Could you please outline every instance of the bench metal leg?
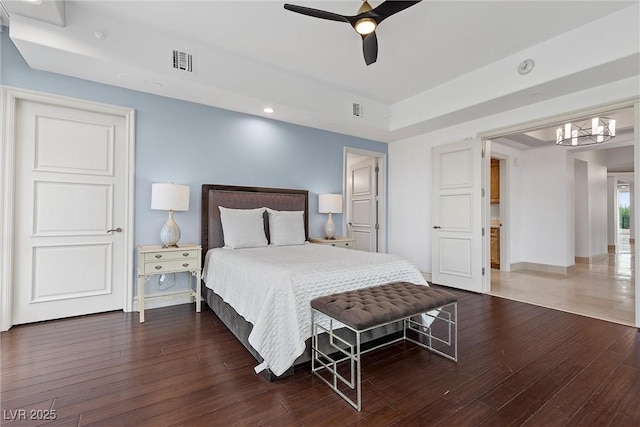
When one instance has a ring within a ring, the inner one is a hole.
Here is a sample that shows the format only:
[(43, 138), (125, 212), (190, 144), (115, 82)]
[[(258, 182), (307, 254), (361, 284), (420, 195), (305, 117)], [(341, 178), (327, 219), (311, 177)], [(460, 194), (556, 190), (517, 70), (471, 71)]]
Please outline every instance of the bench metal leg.
[[(410, 318), (404, 319), (404, 336), (406, 340), (453, 361), (458, 362), (457, 351), (457, 301), (443, 306), (435, 310), (423, 314), (421, 315), (433, 319), (429, 326), (426, 327), (420, 322), (415, 321)], [(437, 321), (441, 321), (447, 323), (447, 337), (443, 338), (433, 335), (431, 325)], [(426, 338), (427, 344), (411, 338), (407, 335), (407, 331), (412, 331)], [(442, 344), (451, 349), (451, 354), (446, 353), (434, 347), (434, 342)]]
[[(348, 328), (354, 332), (356, 336), (356, 340), (355, 344), (348, 341), (334, 334), (333, 319), (329, 318), (329, 329), (326, 328), (316, 322), (316, 310), (312, 308), (312, 372), (328, 385), (339, 395), (358, 411), (361, 410), (361, 332)], [(334, 355), (337, 353), (339, 358), (335, 358), (321, 350), (319, 346), (319, 333), (323, 332), (327, 333), (331, 349), (335, 350)], [(350, 364), (349, 375), (348, 379), (338, 372), (338, 367), (341, 363), (348, 361)], [(341, 385), (350, 389), (355, 390), (356, 397), (355, 401), (344, 393), (340, 388)], [(318, 372), (324, 370), (330, 373), (330, 381)]]
[[(432, 320), (426, 324), (414, 320), (410, 317), (403, 319), (403, 336), (395, 340), (374, 347), (361, 352), (361, 334), (370, 330), (387, 325), (396, 321), (379, 325), (360, 331), (341, 325), (355, 333), (355, 343), (350, 342), (336, 335), (333, 328), (333, 319), (327, 315), (329, 322), (329, 329), (315, 322), (320, 312), (312, 308), (312, 355), (311, 359), (312, 372), (328, 385), (355, 409), (361, 412), (361, 358), (362, 354), (402, 340), (406, 340), (453, 361), (457, 362), (457, 303), (455, 302), (421, 314)], [(327, 333), (332, 355), (327, 354), (320, 349), (319, 342), (319, 333)], [(432, 333), (433, 325), (437, 322), (444, 322), (447, 326), (447, 334), (445, 338), (436, 336)], [(349, 380), (338, 372), (338, 367), (342, 362), (350, 362), (350, 373)], [(355, 391), (355, 400), (349, 397), (340, 389), (340, 385)], [(410, 337), (407, 332), (415, 333), (426, 338), (426, 344)], [(452, 354), (448, 354), (435, 347), (438, 343), (451, 349)], [(321, 370), (326, 370), (329, 374), (331, 381), (320, 374)]]

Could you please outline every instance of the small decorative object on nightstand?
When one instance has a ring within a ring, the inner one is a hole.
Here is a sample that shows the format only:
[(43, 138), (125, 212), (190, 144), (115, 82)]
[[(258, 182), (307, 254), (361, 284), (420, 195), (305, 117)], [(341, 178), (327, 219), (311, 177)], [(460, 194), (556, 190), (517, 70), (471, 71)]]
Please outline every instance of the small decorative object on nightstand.
[(334, 239), (316, 238), (309, 238), (309, 242), (316, 244), (328, 245), (337, 247), (341, 247), (350, 249), (354, 249), (354, 239), (347, 237), (335, 237)]
[(325, 225), (325, 238), (330, 240), (334, 240), (336, 234), (335, 225), (332, 219), (332, 213), (342, 213), (342, 195), (338, 194), (320, 194), (319, 197), (319, 213), (327, 213), (329, 214), (327, 222)]
[[(166, 248), (158, 245), (138, 247), (138, 304), (140, 323), (144, 322), (144, 308), (145, 302), (144, 289), (144, 285), (152, 276), (156, 275), (169, 273), (188, 272), (196, 281), (195, 289), (191, 287), (191, 281), (188, 292), (191, 302), (195, 297), (196, 307), (196, 312), (201, 312), (201, 300), (200, 296), (201, 290), (201, 246), (194, 244), (182, 244), (180, 248), (176, 247), (172, 247)], [(178, 294), (174, 297), (182, 296), (182, 294)]]

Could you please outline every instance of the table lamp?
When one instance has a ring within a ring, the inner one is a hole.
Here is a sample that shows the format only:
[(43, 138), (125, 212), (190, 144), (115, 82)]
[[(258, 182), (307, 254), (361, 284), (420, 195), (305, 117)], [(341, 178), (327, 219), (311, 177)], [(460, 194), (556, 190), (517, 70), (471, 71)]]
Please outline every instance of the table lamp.
[(173, 211), (188, 211), (189, 207), (189, 203), (190, 187), (183, 185), (159, 183), (154, 183), (152, 186), (151, 209), (158, 210), (169, 210), (169, 217), (161, 231), (160, 236), (163, 248), (172, 247), (176, 247), (181, 235), (180, 230), (173, 218)]
[(332, 219), (332, 213), (342, 213), (342, 194), (321, 194), (319, 197), (319, 213), (327, 213), (329, 214), (327, 222), (324, 227), (325, 235), (326, 239), (334, 240), (336, 234), (335, 225)]

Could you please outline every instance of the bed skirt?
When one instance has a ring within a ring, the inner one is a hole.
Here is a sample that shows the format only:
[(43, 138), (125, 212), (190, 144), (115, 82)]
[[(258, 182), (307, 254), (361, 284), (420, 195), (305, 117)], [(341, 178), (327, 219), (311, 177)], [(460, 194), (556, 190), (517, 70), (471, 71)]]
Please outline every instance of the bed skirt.
[[(250, 353), (256, 359), (257, 364), (262, 363), (263, 359), (255, 349), (249, 344), (248, 337), (254, 325), (248, 322), (218, 295), (206, 286), (202, 286), (205, 301), (217, 316)], [(362, 334), (361, 338), (363, 344), (362, 348), (365, 349), (396, 338), (402, 334), (402, 321), (400, 321)], [(275, 380), (293, 375), (295, 368), (310, 368), (311, 352), (311, 338), (306, 340), (305, 351), (296, 359), (293, 366), (288, 369), (285, 373), (279, 376), (274, 375), (267, 369), (263, 372), (266, 378), (270, 381)], [(342, 335), (343, 338), (352, 339), (350, 335), (352, 332), (345, 328), (336, 331), (336, 335)], [(324, 338), (324, 346), (321, 338), (320, 347), (329, 348)]]

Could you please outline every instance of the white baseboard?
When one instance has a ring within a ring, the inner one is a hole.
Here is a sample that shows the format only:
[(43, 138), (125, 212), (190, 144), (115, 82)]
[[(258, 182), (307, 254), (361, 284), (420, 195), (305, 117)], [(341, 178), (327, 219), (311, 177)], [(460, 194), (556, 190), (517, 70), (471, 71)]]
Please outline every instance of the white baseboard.
[(432, 280), (432, 274), (430, 273), (425, 272), (421, 272), (422, 276), (429, 282), (433, 281)]
[(512, 272), (523, 270), (561, 274), (567, 275), (572, 273), (575, 269), (575, 265), (571, 266), (561, 266), (546, 264), (526, 262), (519, 262), (511, 264), (510, 269)]

